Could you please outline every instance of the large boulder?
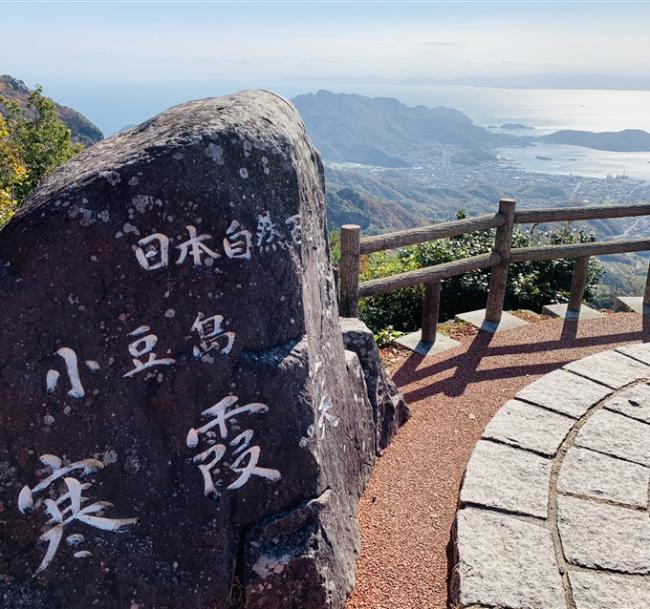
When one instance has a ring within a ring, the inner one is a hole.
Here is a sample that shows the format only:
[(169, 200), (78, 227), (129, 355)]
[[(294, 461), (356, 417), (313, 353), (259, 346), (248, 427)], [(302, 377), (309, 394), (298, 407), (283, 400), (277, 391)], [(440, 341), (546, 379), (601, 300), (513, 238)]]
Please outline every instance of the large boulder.
[(358, 542), (357, 504), (372, 465), (383, 414), (369, 400), (361, 362), (343, 346), (324, 226), (324, 183), (321, 163), (294, 108), (284, 99), (263, 91), (182, 104), (127, 132), (98, 143), (55, 172), (0, 234), (0, 308), (3, 314), (0, 353), (0, 600), (6, 609), (313, 609), (342, 608), (353, 584)]

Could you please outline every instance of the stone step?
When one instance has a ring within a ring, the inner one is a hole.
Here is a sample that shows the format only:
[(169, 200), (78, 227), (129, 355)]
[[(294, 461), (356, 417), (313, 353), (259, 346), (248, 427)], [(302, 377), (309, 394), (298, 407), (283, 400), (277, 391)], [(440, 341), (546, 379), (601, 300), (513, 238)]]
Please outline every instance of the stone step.
[(543, 306), (542, 313), (548, 315), (565, 319), (574, 320), (580, 319), (584, 320), (595, 319), (605, 317), (602, 313), (583, 304), (581, 305), (580, 312), (567, 311), (567, 304), (551, 304)]
[(461, 343), (443, 334), (437, 333), (435, 342), (423, 342), (421, 336), (421, 330), (404, 335), (395, 340), (396, 343), (421, 355), (433, 355), (459, 346)]
[(492, 333), (522, 327), (529, 323), (505, 311), (502, 314), (501, 320), (498, 325), (485, 320), (485, 309), (456, 314), (455, 320), (469, 323), (474, 326), (483, 331)]
[(615, 311), (624, 312), (632, 312), (643, 313), (643, 298), (634, 296), (617, 296), (615, 301), (614, 308)]

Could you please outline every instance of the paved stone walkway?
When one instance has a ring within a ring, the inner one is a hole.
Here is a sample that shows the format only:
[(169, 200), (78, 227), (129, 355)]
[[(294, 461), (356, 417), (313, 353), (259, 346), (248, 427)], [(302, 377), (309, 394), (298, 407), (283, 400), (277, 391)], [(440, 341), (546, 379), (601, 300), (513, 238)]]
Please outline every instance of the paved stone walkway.
[(501, 408), (484, 431), (473, 452), (464, 477), (454, 529), (450, 598), (454, 607), (501, 607), (516, 609), (650, 609), (650, 528), (649, 505), (650, 467), (650, 344), (637, 344), (579, 359), (527, 386)]

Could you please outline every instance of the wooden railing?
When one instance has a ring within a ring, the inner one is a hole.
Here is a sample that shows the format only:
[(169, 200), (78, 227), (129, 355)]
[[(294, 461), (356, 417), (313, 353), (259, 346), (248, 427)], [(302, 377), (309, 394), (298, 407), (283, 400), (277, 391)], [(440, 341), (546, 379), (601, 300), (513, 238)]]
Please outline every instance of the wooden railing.
[[(515, 200), (502, 199), (497, 213), (361, 238), (359, 225), (344, 225), (341, 229), (341, 258), (339, 267), (340, 309), (343, 316), (358, 317), (358, 298), (368, 297), (406, 287), (421, 285), (425, 286), (422, 323), (422, 341), (435, 342), (442, 279), (480, 269), (491, 268), (488, 291), (485, 320), (497, 326), (502, 317), (509, 263), (515, 262), (570, 258), (576, 258), (567, 310), (575, 315), (579, 313), (586, 283), (589, 258), (593, 256), (650, 250), (650, 239), (629, 239), (612, 241), (516, 248), (511, 248), (513, 228), (515, 224), (523, 224), (630, 217), (650, 215), (650, 204), (574, 207), (534, 210), (517, 212)], [(493, 252), (363, 282), (359, 281), (361, 255), (493, 228), (497, 228)], [(643, 299), (643, 307), (650, 306), (650, 276), (649, 272)]]

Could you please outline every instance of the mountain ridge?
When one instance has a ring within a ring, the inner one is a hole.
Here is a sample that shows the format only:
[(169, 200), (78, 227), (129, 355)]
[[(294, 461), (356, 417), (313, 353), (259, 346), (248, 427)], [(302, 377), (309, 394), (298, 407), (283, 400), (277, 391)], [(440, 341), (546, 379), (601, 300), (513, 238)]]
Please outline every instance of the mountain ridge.
[(322, 89), (314, 93), (303, 94), (292, 99), (303, 119), (315, 144), (325, 159), (329, 161), (356, 163), (386, 167), (407, 167), (411, 165), (414, 146), (437, 144), (475, 150), (480, 150), (515, 141), (514, 136), (495, 134), (474, 124), (471, 118), (456, 110), (444, 107), (407, 106), (395, 98), (383, 97), (369, 97), (357, 94), (335, 93)]
[[(80, 143), (85, 146), (89, 146), (103, 139), (103, 135), (102, 131), (81, 113), (74, 109), (54, 102), (55, 106), (60, 118), (72, 132), (72, 140), (76, 143)], [(23, 106), (27, 103), (27, 99), (32, 91), (24, 82), (10, 75), (0, 75), (0, 95)]]

